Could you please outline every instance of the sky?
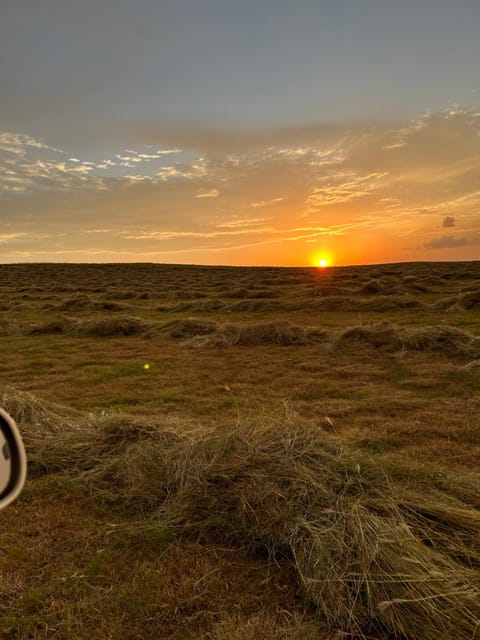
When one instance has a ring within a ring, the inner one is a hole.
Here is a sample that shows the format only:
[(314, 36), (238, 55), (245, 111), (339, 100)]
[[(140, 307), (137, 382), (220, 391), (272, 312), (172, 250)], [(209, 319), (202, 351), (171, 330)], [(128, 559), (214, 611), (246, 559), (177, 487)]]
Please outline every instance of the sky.
[(185, 0), (0, 0), (0, 262), (159, 262), (168, 263), (301, 266), (317, 264), (321, 258), (338, 265), (407, 261), (480, 260), (480, 0)]

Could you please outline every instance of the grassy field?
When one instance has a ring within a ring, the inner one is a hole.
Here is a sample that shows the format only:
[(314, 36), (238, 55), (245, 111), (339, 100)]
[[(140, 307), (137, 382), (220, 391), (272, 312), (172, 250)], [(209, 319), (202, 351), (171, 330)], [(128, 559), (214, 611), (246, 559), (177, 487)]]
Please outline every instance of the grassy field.
[(402, 638), (408, 640), (468, 640), (480, 635), (480, 265), (476, 263), (425, 263), (318, 269), (204, 267), (156, 265), (0, 265), (0, 403), (17, 419), (26, 443), (30, 466), (27, 486), (18, 501), (1, 513), (0, 580), (0, 634), (4, 639), (90, 639), (319, 640), (338, 638)]

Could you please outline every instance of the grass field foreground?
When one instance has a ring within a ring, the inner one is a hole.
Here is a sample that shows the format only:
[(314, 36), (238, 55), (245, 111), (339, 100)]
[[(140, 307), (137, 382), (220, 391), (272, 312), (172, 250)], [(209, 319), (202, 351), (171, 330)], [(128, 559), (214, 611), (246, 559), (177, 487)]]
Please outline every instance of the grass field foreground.
[(20, 425), (30, 459), (29, 481), (22, 497), (2, 514), (0, 630), (5, 638), (106, 638), (303, 639), (350, 638), (468, 639), (480, 633), (480, 475), (480, 263), (443, 263), (319, 269), (229, 268), (146, 265), (1, 265), (0, 351), (2, 355), (1, 400)]

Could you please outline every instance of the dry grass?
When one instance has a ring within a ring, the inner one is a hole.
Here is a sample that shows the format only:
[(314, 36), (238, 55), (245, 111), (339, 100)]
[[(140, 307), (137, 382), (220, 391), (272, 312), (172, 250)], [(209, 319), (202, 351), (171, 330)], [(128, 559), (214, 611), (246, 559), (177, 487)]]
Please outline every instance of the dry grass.
[(337, 349), (351, 349), (354, 345), (367, 346), (377, 349), (392, 351), (399, 351), (402, 347), (403, 343), (398, 329), (387, 322), (381, 322), (371, 326), (359, 326), (350, 328), (344, 331), (339, 335), (335, 345)]
[(282, 345), (284, 346), (304, 344), (308, 343), (310, 338), (308, 332), (302, 327), (285, 322), (272, 322), (268, 323), (258, 323), (244, 326), (232, 324), (228, 324), (221, 327), (214, 333), (210, 336), (195, 341), (194, 345), (198, 347), (218, 347), (241, 346), (276, 345)]
[(197, 318), (184, 318), (186, 319), (174, 320), (162, 324), (154, 325), (145, 333), (145, 337), (149, 338), (161, 335), (174, 339), (190, 338), (196, 336), (201, 336), (211, 334), (218, 330), (219, 324), (213, 321)]
[(83, 337), (102, 337), (129, 336), (141, 334), (145, 332), (149, 327), (149, 323), (141, 318), (128, 316), (124, 317), (105, 318), (81, 321), (77, 322), (70, 328), (69, 333), (76, 336)]
[(404, 340), (405, 347), (409, 349), (416, 350), (440, 351), (446, 353), (454, 355), (458, 354), (472, 355), (477, 351), (478, 347), (477, 340), (471, 335), (454, 327), (446, 326), (436, 326), (426, 327), (422, 329), (414, 329), (407, 331)]
[(382, 350), (394, 352), (401, 351), (426, 351), (439, 352), (453, 357), (460, 356), (475, 357), (480, 351), (479, 339), (469, 333), (447, 325), (435, 326), (429, 326), (421, 328), (401, 328), (386, 321), (381, 322), (371, 325), (352, 327), (342, 332), (338, 337), (335, 344), (336, 349), (350, 349), (353, 345), (368, 346), (377, 350)]
[(349, 327), (336, 334), (319, 327), (303, 326), (286, 321), (261, 322), (244, 324), (230, 323), (221, 323), (208, 319), (191, 317), (162, 322), (134, 316), (109, 316), (91, 319), (59, 318), (45, 322), (20, 321), (6, 320), (0, 321), (0, 336), (9, 337), (57, 335), (84, 338), (106, 338), (140, 336), (150, 339), (163, 338), (178, 340), (183, 339), (183, 345), (199, 348), (217, 348), (237, 346), (251, 347), (265, 345), (291, 346), (321, 343), (330, 349), (347, 352), (354, 348), (367, 348), (385, 352), (426, 351), (441, 353), (453, 358), (477, 359), (480, 355), (480, 338), (453, 326), (438, 325), (404, 328), (385, 320), (375, 323)]
[(448, 312), (460, 312), (474, 309), (480, 306), (480, 290), (476, 289), (465, 293), (450, 297), (441, 299), (435, 303), (434, 308)]
[(478, 501), (480, 486), (479, 477), (451, 478), (445, 472), (440, 479), (423, 470), (416, 477), (414, 468), (405, 476), (405, 466), (392, 460), (383, 466), (288, 412), (274, 419), (256, 416), (227, 428), (209, 428), (181, 418), (83, 415), (41, 406), (34, 398), (6, 388), (1, 403), (17, 418), (27, 443), (33, 473), (62, 471), (75, 475), (87, 488), (108, 502), (143, 511), (156, 511), (171, 527), (210, 538), (214, 543), (234, 543), (268, 552), (271, 556), (288, 558), (307, 601), (313, 604), (330, 629), (357, 636), (372, 633), (393, 637), (428, 640), (454, 638), (465, 640), (474, 638), (480, 624), (480, 516)]
[[(155, 265), (0, 265), (0, 350), (2, 358), (1, 382), (35, 395), (0, 386), (3, 401), (23, 426), (30, 458), (29, 481), (21, 498), (2, 514), (0, 569), (0, 636), (6, 640), (104, 640), (115, 638), (174, 640), (301, 640), (337, 640), (342, 637), (408, 640), (453, 640), (479, 637), (477, 592), (479, 583), (480, 317), (477, 312), (480, 263), (442, 263), (318, 269), (227, 268)], [(36, 397), (54, 400), (82, 410), (36, 401)], [(277, 411), (284, 403), (293, 410)]]

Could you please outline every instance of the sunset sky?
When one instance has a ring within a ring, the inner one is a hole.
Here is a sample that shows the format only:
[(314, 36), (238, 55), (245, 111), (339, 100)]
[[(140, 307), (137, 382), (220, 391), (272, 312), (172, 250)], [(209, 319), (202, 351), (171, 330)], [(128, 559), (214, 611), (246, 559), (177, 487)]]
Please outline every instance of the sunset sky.
[(339, 265), (401, 261), (480, 259), (480, 2), (475, 0), (95, 0), (0, 0), (0, 262), (150, 262), (251, 265), (310, 265), (322, 258)]

